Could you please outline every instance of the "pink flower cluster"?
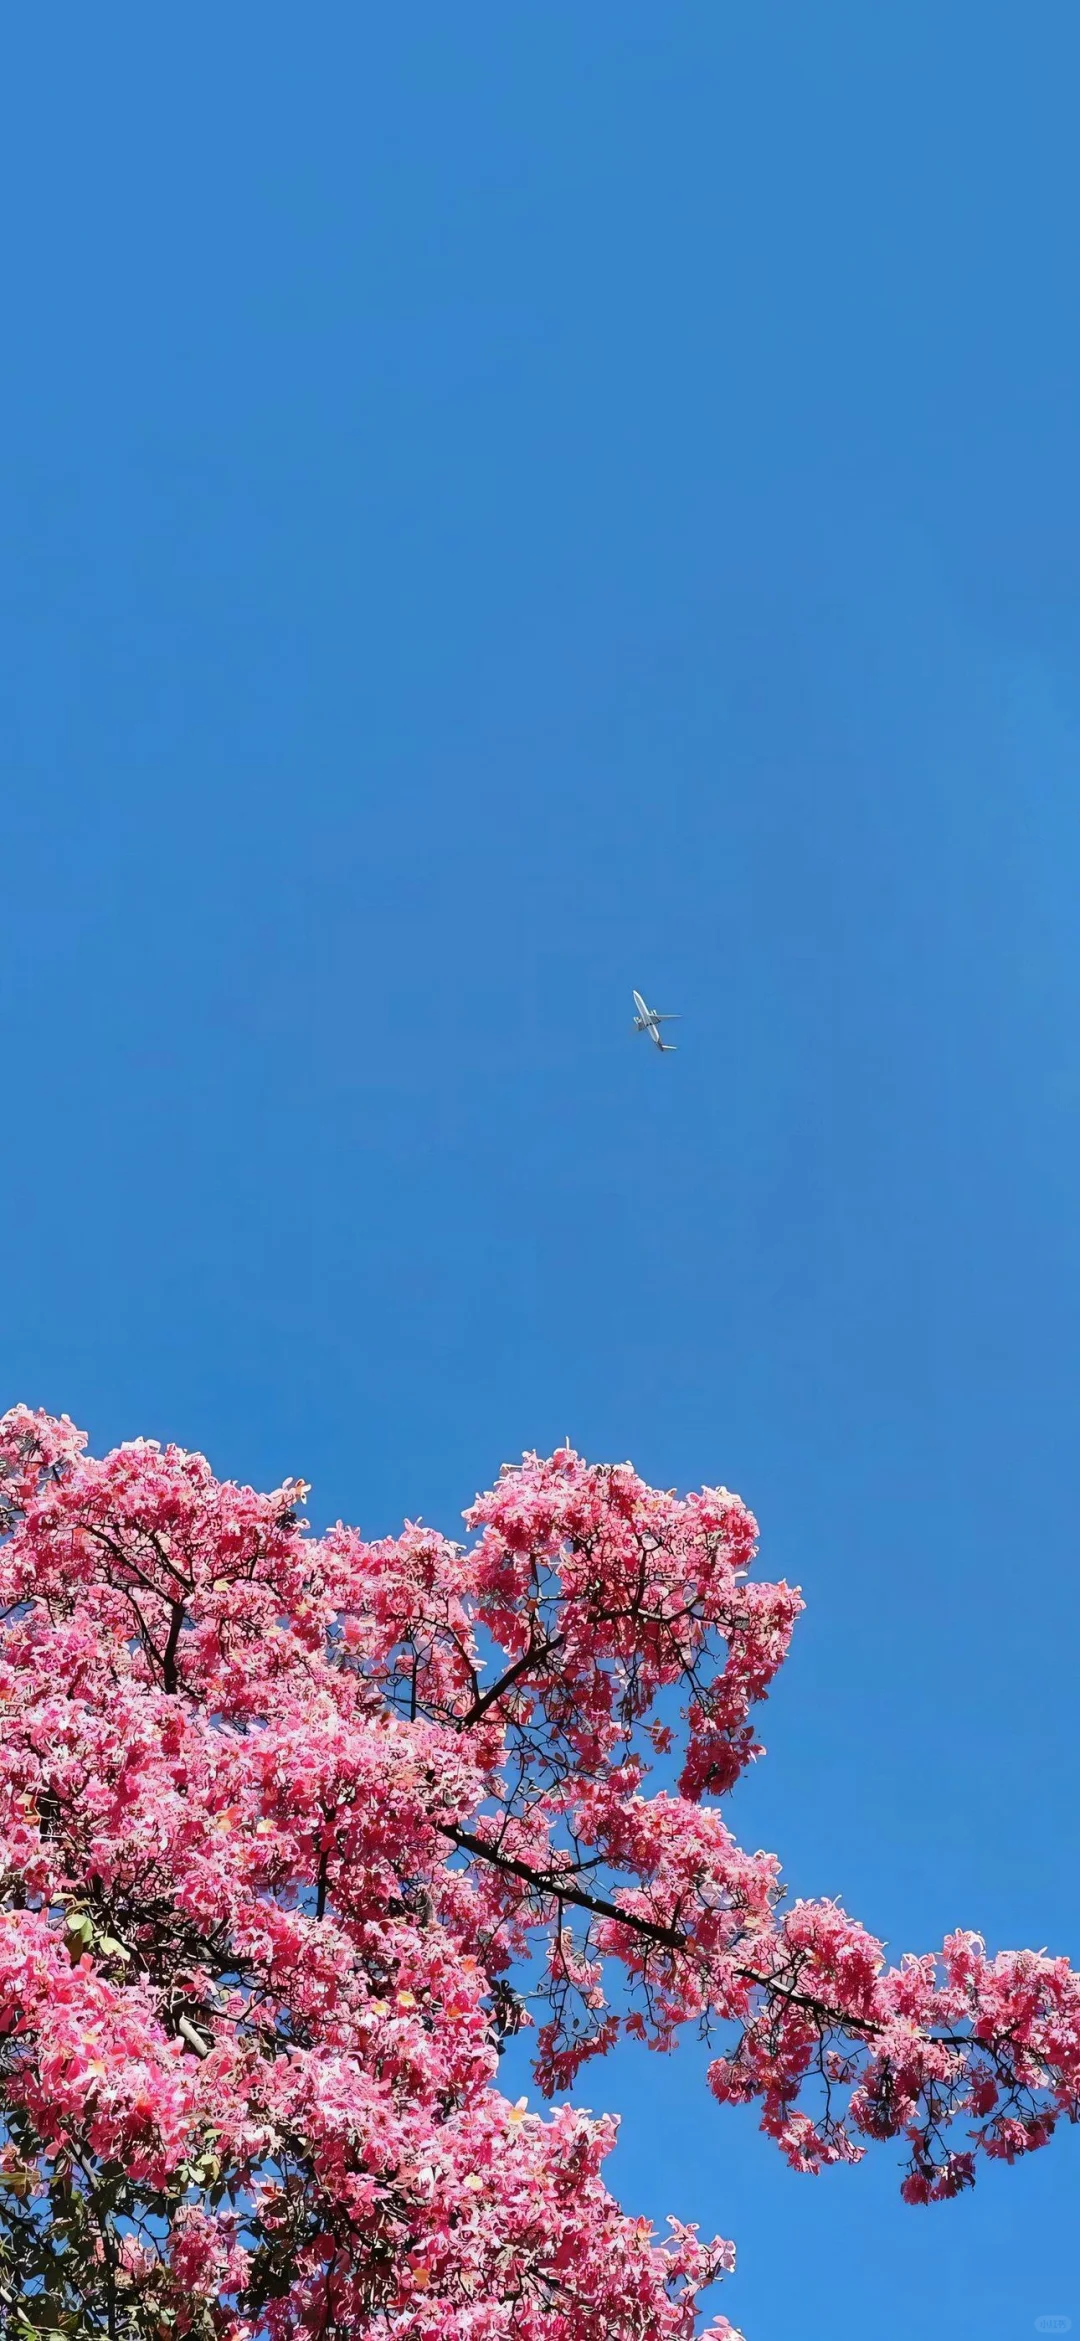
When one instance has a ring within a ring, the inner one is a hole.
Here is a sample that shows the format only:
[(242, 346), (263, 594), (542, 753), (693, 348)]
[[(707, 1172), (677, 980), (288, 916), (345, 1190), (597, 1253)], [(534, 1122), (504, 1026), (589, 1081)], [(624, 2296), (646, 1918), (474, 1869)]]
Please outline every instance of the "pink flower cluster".
[[(614, 2126), (565, 2105), (543, 2119), (495, 2087), (500, 2045), (546, 1999), (535, 2048), (538, 2084), (552, 2096), (623, 2035), (665, 2048), (686, 2022), (722, 2033), (710, 2083), (719, 2100), (760, 2103), (763, 2125), (799, 2169), (857, 2157), (875, 2136), (907, 2142), (909, 2199), (928, 2200), (969, 2183), (977, 2150), (1008, 2159), (1043, 2142), (1080, 2092), (1080, 1984), (1064, 1962), (1027, 1953), (988, 1960), (977, 1937), (954, 1934), (939, 1955), (886, 1966), (881, 1946), (833, 1904), (784, 1906), (776, 1859), (741, 1851), (713, 1804), (759, 1751), (750, 1717), (782, 1662), (801, 1603), (793, 1589), (748, 1582), (757, 1529), (737, 1497), (712, 1489), (683, 1501), (565, 1451), (511, 1470), (470, 1510), (468, 1547), (410, 1525), (399, 1539), (369, 1545), (345, 1527), (311, 1537), (295, 1481), (266, 1496), (216, 1480), (203, 1458), (139, 1441), (95, 1462), (70, 1424), (17, 1408), (0, 1422), (0, 1869), (0, 2262), (98, 2309), (109, 2328), (264, 2341), (329, 2330), (423, 2341), (690, 2341), (703, 2291), (732, 2264), (730, 2247), (672, 2222), (666, 2242), (618, 2208), (602, 2182)], [(64, 2201), (64, 2248), (49, 2259), (50, 2220)]]

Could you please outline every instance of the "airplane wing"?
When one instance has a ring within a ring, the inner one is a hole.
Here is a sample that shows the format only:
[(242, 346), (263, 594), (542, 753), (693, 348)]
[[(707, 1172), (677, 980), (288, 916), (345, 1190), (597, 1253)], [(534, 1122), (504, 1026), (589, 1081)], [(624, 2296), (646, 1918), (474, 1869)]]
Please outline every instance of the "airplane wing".
[(681, 1020), (680, 1014), (654, 1014), (650, 1017), (650, 1021), (654, 1023), (661, 1023), (665, 1021)]

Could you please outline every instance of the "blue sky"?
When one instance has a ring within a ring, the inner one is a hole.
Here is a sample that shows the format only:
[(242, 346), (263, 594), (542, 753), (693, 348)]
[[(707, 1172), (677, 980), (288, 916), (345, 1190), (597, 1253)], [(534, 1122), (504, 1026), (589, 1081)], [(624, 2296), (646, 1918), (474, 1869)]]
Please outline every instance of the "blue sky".
[[(1080, 1958), (1076, 1704), (1080, 1057), (1080, 227), (1075, 10), (955, 1), (495, 6), (147, 8), (16, 11), (4, 32), (5, 364), (0, 382), (5, 1112), (0, 1357), (5, 1395), (70, 1411), (103, 1444), (140, 1432), (203, 1447), (225, 1475), (313, 1480), (312, 1515), (384, 1531), (416, 1513), (447, 1526), (504, 1459), (563, 1438), (680, 1487), (724, 1479), (759, 1512), (765, 1569), (802, 1583), (809, 1609), (765, 1720), (769, 1754), (731, 1807), (742, 1835), (780, 1850), (797, 1891), (836, 1894), (898, 1950), (932, 1947), (953, 1923)], [(1068, 2234), (1080, 2172), (1075, 2136), (932, 2213), (902, 2207), (891, 2148), (858, 2171), (796, 2180), (743, 2117), (709, 2105), (691, 2048), (590, 2075), (590, 2099), (625, 2113), (615, 2181), (630, 2207), (695, 2216), (740, 2244), (724, 2305), (753, 2341), (1019, 2337), (1080, 2305)], [(676, 1066), (629, 1036), (631, 985), (683, 1015)]]

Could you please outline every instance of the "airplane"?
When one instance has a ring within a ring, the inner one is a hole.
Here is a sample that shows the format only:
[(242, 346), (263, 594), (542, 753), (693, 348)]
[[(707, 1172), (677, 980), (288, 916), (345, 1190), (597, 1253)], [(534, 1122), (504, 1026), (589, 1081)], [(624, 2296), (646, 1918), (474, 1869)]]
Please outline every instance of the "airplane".
[(675, 1044), (665, 1043), (660, 1034), (659, 1027), (663, 1022), (680, 1020), (678, 1016), (662, 1015), (649, 1009), (639, 992), (633, 990), (633, 997), (637, 1013), (634, 1018), (633, 1029), (637, 1032), (646, 1032), (660, 1051), (667, 1053), (675, 1053)]

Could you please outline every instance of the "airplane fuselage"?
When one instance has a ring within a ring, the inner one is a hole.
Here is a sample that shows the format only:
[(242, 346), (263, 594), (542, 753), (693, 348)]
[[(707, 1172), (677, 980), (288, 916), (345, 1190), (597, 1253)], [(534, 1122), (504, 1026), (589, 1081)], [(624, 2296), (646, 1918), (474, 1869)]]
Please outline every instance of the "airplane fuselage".
[(672, 1050), (673, 1044), (664, 1043), (659, 1028), (661, 1022), (673, 1020), (668, 1016), (650, 1010), (639, 992), (633, 990), (633, 998), (637, 1012), (634, 1019), (634, 1031), (646, 1033), (661, 1052), (669, 1054)]

